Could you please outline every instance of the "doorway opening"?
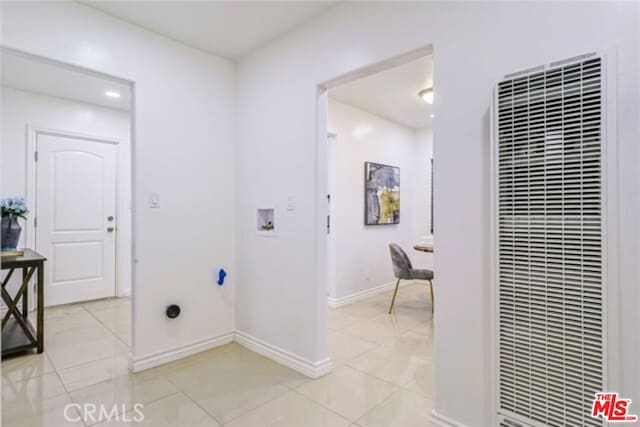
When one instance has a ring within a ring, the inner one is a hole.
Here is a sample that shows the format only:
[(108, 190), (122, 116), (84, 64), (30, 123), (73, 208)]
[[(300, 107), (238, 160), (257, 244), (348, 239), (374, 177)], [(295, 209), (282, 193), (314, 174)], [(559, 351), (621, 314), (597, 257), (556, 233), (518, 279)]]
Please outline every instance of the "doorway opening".
[[(132, 342), (133, 236), (133, 208), (132, 204), (133, 86), (132, 82), (3, 47), (0, 52), (2, 56), (2, 198), (23, 198), (29, 210), (22, 222), (22, 233), (16, 249), (33, 251), (44, 258), (43, 284), (32, 279), (22, 296), (27, 320), (34, 325), (43, 310), (43, 345), (45, 356), (63, 381), (72, 369), (88, 368), (102, 361), (122, 360), (121, 369), (126, 372)], [(19, 291), (22, 282), (12, 277), (6, 287), (10, 293)], [(16, 353), (14, 357), (43, 357), (26, 352)], [(37, 286), (43, 287), (43, 298), (38, 297)]]
[[(328, 352), (336, 370), (353, 371), (403, 387), (418, 398), (433, 399), (433, 296), (431, 282), (436, 288), (433, 267), (432, 181), (434, 104), (433, 93), (433, 58), (431, 47), (418, 50), (333, 80), (320, 87), (318, 129), (319, 191), (325, 191), (327, 203), (319, 244), (321, 283), (325, 283), (327, 296)], [(391, 243), (396, 245), (407, 272), (400, 271), (397, 257), (391, 257)]]

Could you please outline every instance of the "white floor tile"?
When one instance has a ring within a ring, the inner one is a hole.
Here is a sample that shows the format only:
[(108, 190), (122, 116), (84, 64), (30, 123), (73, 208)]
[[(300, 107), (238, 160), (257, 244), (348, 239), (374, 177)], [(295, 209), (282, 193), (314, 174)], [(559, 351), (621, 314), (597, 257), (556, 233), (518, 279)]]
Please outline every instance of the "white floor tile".
[(230, 427), (345, 427), (349, 426), (350, 422), (331, 411), (308, 399), (295, 392), (289, 392), (284, 395), (279, 397), (268, 403), (224, 425)]
[(405, 390), (401, 390), (396, 392), (390, 397), (355, 422), (362, 427), (427, 427), (431, 426), (431, 415), (432, 405), (431, 401), (422, 395)]
[(336, 365), (346, 362), (378, 346), (379, 344), (335, 331), (329, 331), (328, 336), (328, 352), (332, 362)]
[(67, 405), (72, 403), (71, 398), (66, 394), (53, 397), (40, 399), (36, 402), (19, 404), (3, 405), (2, 412), (2, 427), (63, 427), (84, 426), (83, 421), (71, 422), (74, 420), (79, 420), (79, 414), (74, 407), (68, 407), (66, 411), (67, 419), (65, 416), (65, 409)]
[(350, 315), (344, 311), (339, 309), (328, 309), (328, 328), (331, 330), (339, 331), (346, 327), (351, 325), (362, 319), (362, 318)]
[(387, 324), (380, 322), (374, 322), (370, 319), (364, 320), (345, 328), (342, 333), (356, 337), (366, 341), (374, 342), (378, 344), (384, 344), (390, 342), (401, 335), (406, 330), (397, 328), (391, 324)]
[[(131, 307), (129, 299), (113, 299), (49, 308), (45, 312), (46, 341), (44, 354), (18, 357), (2, 361), (2, 425), (23, 427), (72, 426), (64, 417), (63, 408), (70, 403), (104, 405), (109, 409), (117, 406), (118, 421), (98, 418), (87, 419), (87, 425), (118, 425), (172, 427), (216, 427), (223, 424), (235, 427), (311, 427), (428, 426), (428, 409), (433, 397), (433, 369), (432, 362), (433, 332), (427, 286), (409, 285), (400, 289), (393, 315), (387, 315), (391, 292), (378, 295), (345, 307), (329, 311), (329, 355), (334, 363), (334, 372), (317, 380), (313, 380), (233, 343), (133, 375), (128, 372), (128, 355), (131, 339)], [(137, 403), (143, 404), (144, 421), (140, 423), (123, 421), (121, 416), (133, 417), (132, 407)], [(81, 415), (72, 408), (68, 412), (71, 417)]]
[[(73, 401), (79, 404), (89, 404), (101, 405), (110, 409), (115, 407), (119, 413), (123, 413), (132, 410), (135, 404), (147, 404), (171, 395), (177, 393), (178, 389), (166, 379), (161, 377), (153, 377), (149, 378), (143, 374), (130, 374), (121, 376), (74, 391), (70, 393)], [(95, 416), (95, 422), (106, 421), (104, 414)]]
[(185, 394), (216, 419), (221, 422), (225, 423), (288, 392), (289, 388), (279, 383), (277, 375), (258, 370), (246, 369), (231, 369), (224, 372), (204, 383), (184, 389)]
[(58, 371), (58, 373), (66, 389), (70, 392), (120, 376), (128, 373), (128, 356), (122, 355), (90, 362), (80, 365)]
[(218, 427), (222, 424), (218, 423), (186, 396), (182, 393), (177, 393), (144, 406), (141, 411), (144, 416), (143, 421), (136, 421), (139, 416), (134, 410), (126, 414), (131, 421), (113, 420), (97, 424), (99, 427), (116, 426), (164, 427)]
[(356, 420), (393, 393), (398, 388), (394, 385), (343, 365), (330, 374), (301, 386), (296, 391), (352, 421)]
[(53, 372), (48, 374), (27, 379), (16, 382), (9, 380), (2, 381), (2, 405), (5, 410), (10, 410), (15, 405), (19, 405), (27, 403), (33, 406), (37, 404), (37, 402), (67, 393), (58, 377), (57, 373)]
[(409, 353), (398, 351), (392, 347), (385, 346), (381, 346), (358, 357), (347, 363), (351, 367), (360, 371), (394, 384), (401, 386), (406, 384), (420, 376), (425, 371), (430, 370), (431, 360), (416, 356)]
[(20, 355), (5, 359), (2, 360), (1, 367), (3, 381), (9, 380), (12, 381), (19, 381), (35, 377), (54, 372), (55, 370), (46, 353), (34, 354)]

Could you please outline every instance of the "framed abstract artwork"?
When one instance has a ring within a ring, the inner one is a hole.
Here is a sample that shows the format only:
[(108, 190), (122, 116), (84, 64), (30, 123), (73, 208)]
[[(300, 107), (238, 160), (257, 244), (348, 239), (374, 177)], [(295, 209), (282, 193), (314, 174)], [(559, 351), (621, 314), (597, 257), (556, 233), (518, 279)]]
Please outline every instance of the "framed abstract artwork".
[(365, 225), (379, 225), (400, 224), (400, 168), (371, 162), (365, 162)]

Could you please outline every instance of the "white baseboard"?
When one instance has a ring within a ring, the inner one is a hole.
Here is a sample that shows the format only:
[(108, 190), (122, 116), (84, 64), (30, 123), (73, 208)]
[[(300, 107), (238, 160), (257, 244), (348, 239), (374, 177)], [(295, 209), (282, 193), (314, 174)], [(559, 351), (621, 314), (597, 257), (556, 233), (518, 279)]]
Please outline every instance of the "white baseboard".
[(301, 373), (310, 378), (318, 378), (329, 373), (332, 368), (332, 363), (329, 357), (317, 362), (313, 362), (270, 344), (243, 332), (236, 331), (235, 337), (235, 341), (248, 349)]
[(332, 362), (328, 357), (318, 362), (313, 362), (265, 342), (241, 331), (236, 331), (177, 348), (130, 360), (129, 365), (131, 371), (136, 373), (211, 349), (235, 341), (252, 351), (314, 379), (328, 374), (332, 368)]
[(188, 345), (157, 353), (130, 360), (129, 367), (132, 372), (138, 372), (158, 366), (204, 351), (226, 344), (230, 343), (234, 341), (234, 333), (230, 332), (225, 334), (196, 342)]
[[(364, 290), (353, 294), (338, 298), (328, 297), (328, 306), (332, 308), (338, 308), (372, 296), (387, 292), (394, 289), (396, 282), (388, 283)], [(409, 280), (402, 280), (400, 283), (400, 287), (407, 286), (416, 282)]]
[(466, 427), (465, 425), (454, 420), (450, 418), (440, 414), (434, 409), (432, 411), (431, 422), (432, 426), (437, 427)]

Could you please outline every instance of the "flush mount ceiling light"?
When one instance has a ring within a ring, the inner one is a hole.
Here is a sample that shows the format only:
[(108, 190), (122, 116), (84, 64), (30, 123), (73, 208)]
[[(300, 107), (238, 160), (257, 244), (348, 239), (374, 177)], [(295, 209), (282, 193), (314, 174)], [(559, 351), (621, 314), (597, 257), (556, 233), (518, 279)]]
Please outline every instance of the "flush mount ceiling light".
[(422, 98), (422, 100), (428, 104), (433, 104), (434, 100), (433, 90), (432, 88), (428, 88), (420, 91), (418, 95)]
[(121, 97), (120, 93), (119, 93), (115, 91), (106, 91), (105, 94), (108, 98), (117, 99), (118, 99)]

